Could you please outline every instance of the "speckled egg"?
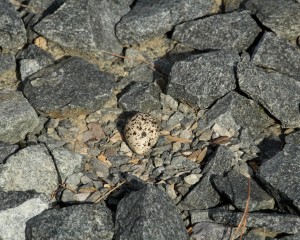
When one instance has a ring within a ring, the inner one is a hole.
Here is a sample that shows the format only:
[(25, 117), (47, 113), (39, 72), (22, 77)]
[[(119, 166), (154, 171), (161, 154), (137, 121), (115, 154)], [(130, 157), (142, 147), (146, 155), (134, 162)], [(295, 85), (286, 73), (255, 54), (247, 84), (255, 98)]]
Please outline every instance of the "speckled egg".
[(159, 128), (156, 119), (155, 119), (148, 114), (142, 113), (138, 113), (132, 117), (127, 123), (125, 127), (125, 135), (126, 141), (131, 150), (138, 154), (142, 155), (146, 153), (156, 144), (159, 134), (158, 132)]

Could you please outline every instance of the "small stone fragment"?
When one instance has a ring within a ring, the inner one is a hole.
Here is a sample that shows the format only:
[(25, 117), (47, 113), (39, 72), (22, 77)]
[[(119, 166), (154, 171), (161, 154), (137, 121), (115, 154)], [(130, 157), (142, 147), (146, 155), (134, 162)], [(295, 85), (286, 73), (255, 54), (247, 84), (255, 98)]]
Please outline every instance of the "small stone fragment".
[(154, 118), (147, 114), (143, 113), (138, 113), (130, 119), (130, 121), (126, 124), (125, 129), (125, 136), (127, 143), (131, 149), (133, 151), (139, 154), (144, 154), (148, 152), (155, 144), (157, 141), (159, 135), (158, 130), (158, 126), (157, 122)]

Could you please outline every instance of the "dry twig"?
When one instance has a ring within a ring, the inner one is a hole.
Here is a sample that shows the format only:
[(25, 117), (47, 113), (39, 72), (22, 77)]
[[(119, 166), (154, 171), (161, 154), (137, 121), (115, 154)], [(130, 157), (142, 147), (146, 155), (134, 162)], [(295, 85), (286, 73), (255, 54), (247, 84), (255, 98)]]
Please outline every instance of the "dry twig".
[(125, 183), (127, 182), (125, 181), (122, 182), (118, 184), (113, 188), (97, 199), (94, 203), (98, 203), (99, 202), (111, 193), (117, 189)]

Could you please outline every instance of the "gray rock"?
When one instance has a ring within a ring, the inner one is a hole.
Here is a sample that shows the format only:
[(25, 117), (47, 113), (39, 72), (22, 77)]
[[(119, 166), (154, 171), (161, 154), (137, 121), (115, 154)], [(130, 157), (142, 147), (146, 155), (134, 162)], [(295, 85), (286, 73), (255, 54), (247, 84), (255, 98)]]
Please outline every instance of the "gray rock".
[(114, 53), (121, 53), (122, 47), (115, 35), (115, 24), (120, 21), (121, 17), (130, 10), (126, 3), (121, 3), (114, 1), (110, 1), (106, 0), (102, 1), (94, 0), (85, 0), (83, 1), (67, 1), (56, 11), (52, 14), (42, 19), (39, 23), (34, 26), (34, 31), (44, 36), (48, 39), (57, 43), (65, 49), (71, 49), (75, 51), (84, 51), (84, 52), (100, 54), (102, 50)]
[(21, 92), (9, 90), (0, 90), (0, 141), (8, 142), (12, 144), (16, 143), (25, 138), (26, 134), (35, 130), (39, 123), (39, 119), (35, 111), (28, 102)]
[(127, 164), (130, 159), (130, 157), (122, 155), (117, 155), (115, 156), (109, 156), (108, 159), (112, 164), (114, 167), (118, 167), (124, 164)]
[(261, 69), (249, 63), (246, 56), (238, 65), (238, 72), (237, 70), (238, 79), (241, 90), (255, 100), (259, 102), (276, 118), (281, 121), (282, 127), (300, 127), (300, 115), (299, 110), (300, 98), (299, 100), (300, 92), (300, 81), (298, 81), (285, 75), (273, 72), (268, 73)]
[(300, 131), (298, 131), (300, 130), (296, 131), (290, 134), (285, 137), (285, 141), (287, 144), (300, 145)]
[(29, 59), (24, 59), (19, 62), (20, 70), (20, 75), (22, 82), (25, 82), (26, 78), (39, 70), (43, 68), (39, 63), (37, 60)]
[[(6, 193), (2, 192), (0, 194), (1, 207), (0, 214), (0, 238), (13, 240), (14, 239), (25, 239), (25, 232), (26, 222), (33, 217), (39, 214), (43, 211), (48, 208), (48, 202), (46, 198), (40, 195), (34, 193), (24, 192), (10, 192)], [(3, 205), (5, 206), (3, 209)]]
[(300, 238), (300, 234), (296, 234), (294, 235), (286, 236), (280, 239), (283, 240), (299, 240)]
[(44, 212), (28, 221), (26, 225), (26, 239), (30, 240), (47, 239), (65, 240), (66, 239), (76, 239), (80, 240), (89, 239), (94, 240), (98, 239), (105, 240), (112, 240), (113, 236), (113, 225), (111, 211), (101, 204), (85, 204), (83, 205), (76, 205), (59, 209), (52, 209)]
[(222, 129), (226, 129), (228, 131), (232, 128), (235, 132), (235, 134), (239, 135), (241, 142), (241, 146), (249, 146), (254, 139), (261, 133), (263, 129), (272, 124), (271, 120), (265, 113), (261, 107), (253, 101), (242, 96), (235, 92), (231, 92), (224, 97), (218, 100), (214, 106), (205, 113), (198, 123), (202, 128), (207, 129), (211, 128), (214, 124), (218, 124)]
[(100, 161), (96, 158), (94, 158), (90, 160), (91, 163), (93, 168), (93, 172), (99, 177), (104, 180), (107, 181), (108, 178), (110, 174), (109, 172), (109, 168), (110, 166), (101, 161)]
[(41, 143), (44, 143), (51, 152), (54, 149), (64, 146), (66, 143), (66, 142), (52, 138), (51, 136), (45, 135), (41, 135), (38, 137), (38, 141)]
[(18, 145), (14, 145), (3, 142), (0, 142), (0, 164), (1, 164), (11, 155), (19, 148)]
[(193, 231), (189, 238), (192, 240), (198, 240), (217, 239), (230, 239), (234, 232), (234, 230), (232, 227), (226, 226), (220, 224), (208, 222), (200, 222), (193, 226)]
[[(259, 212), (255, 213), (248, 213), (246, 227), (251, 228), (261, 228), (268, 231), (273, 231), (279, 233), (298, 234), (300, 230), (300, 217), (295, 215), (274, 213), (262, 213)], [(196, 210), (190, 212), (191, 216), (191, 223), (193, 224), (198, 222), (207, 221), (213, 221), (217, 223), (224, 224), (232, 226), (237, 226), (242, 218), (243, 213), (241, 212), (228, 211), (223, 209), (212, 209), (208, 210)]]
[(124, 111), (129, 111), (148, 112), (152, 110), (160, 110), (161, 106), (160, 100), (160, 90), (158, 86), (154, 84), (150, 83), (142, 82), (136, 82), (131, 85), (126, 89), (125, 93), (122, 94), (118, 102)]
[(161, 36), (170, 31), (177, 24), (184, 21), (190, 20), (214, 13), (218, 11), (220, 6), (214, 0), (192, 0), (188, 2), (181, 0), (176, 1), (160, 0), (156, 0), (155, 2), (146, 0), (139, 0), (129, 13), (122, 17), (121, 21), (116, 25), (116, 33), (119, 40), (124, 44), (129, 44), (140, 43), (158, 36)]
[(108, 73), (100, 71), (98, 67), (79, 58), (74, 57), (63, 60), (57, 64), (41, 70), (29, 77), (24, 89), (24, 93), (27, 97), (32, 106), (42, 114), (50, 116), (54, 118), (65, 117), (73, 117), (82, 114), (87, 114), (99, 110), (109, 98), (115, 85), (115, 81), (114, 76)]
[(15, 58), (13, 54), (0, 54), (0, 89), (7, 88), (15, 89), (17, 84), (16, 69), (16, 65)]
[(300, 68), (299, 64), (300, 60), (300, 54), (299, 50), (285, 40), (278, 37), (273, 33), (267, 31), (263, 36), (258, 44), (254, 53), (252, 57), (252, 62), (256, 65), (263, 68), (271, 69), (298, 79), (300, 80)]
[(52, 150), (52, 154), (55, 160), (58, 172), (63, 182), (67, 179), (66, 178), (75, 172), (80, 170), (82, 163), (83, 156), (74, 152), (72, 152), (62, 147), (58, 148), (54, 148), (56, 149)]
[(300, 34), (300, 5), (290, 0), (282, 1), (284, 0), (249, 0), (245, 5), (246, 9), (251, 10), (252, 14), (256, 14), (257, 18), (261, 21), (263, 25), (269, 28), (279, 36), (286, 39), (295, 41)]
[(118, 240), (126, 239), (137, 240), (143, 239), (152, 240), (160, 239), (161, 240), (170, 240), (177, 239), (179, 240), (188, 239), (185, 227), (181, 218), (177, 211), (176, 206), (172, 204), (166, 193), (153, 186), (148, 185), (140, 190), (132, 193), (121, 200), (117, 208), (116, 219), (116, 227), (115, 238)]
[(41, 145), (34, 145), (25, 148), (19, 151), (15, 154), (8, 158), (5, 164), (1, 166), (0, 170), (1, 172), (0, 189), (4, 191), (21, 191), (34, 190), (39, 193), (44, 193), (50, 195), (56, 189), (57, 185), (57, 174), (54, 163), (45, 146)]
[(259, 170), (259, 177), (265, 184), (266, 182), (267, 187), (277, 201), (278, 205), (281, 207), (289, 207), (298, 209), (299, 212), (300, 208), (300, 194), (299, 196), (300, 188), (300, 145), (287, 144), (282, 151), (269, 160), (262, 164)]
[(172, 37), (173, 39), (193, 48), (201, 50), (210, 49), (234, 49), (238, 51), (246, 50), (253, 42), (261, 30), (247, 10), (242, 12), (236, 12), (225, 14), (220, 14), (201, 19), (195, 21), (187, 22), (177, 26)]
[[(248, 179), (244, 176), (240, 174), (235, 171), (231, 171), (225, 176), (216, 176), (213, 180), (217, 189), (228, 198), (235, 207), (242, 211), (244, 211), (248, 195)], [(250, 192), (249, 212), (266, 209), (273, 209), (275, 204), (274, 199), (267, 194), (264, 190), (260, 188), (258, 184), (252, 179), (251, 180)]]
[(233, 154), (226, 147), (220, 146), (217, 150), (214, 155), (213, 155), (204, 169), (202, 173), (203, 177), (200, 180), (195, 186), (185, 197), (180, 203), (180, 207), (185, 210), (196, 209), (206, 209), (215, 206), (220, 203), (220, 199), (219, 195), (212, 184), (212, 178), (216, 175), (221, 175), (230, 169), (232, 162), (234, 158)]
[(229, 12), (239, 9), (240, 6), (243, 1), (244, 0), (224, 0), (223, 2), (224, 10), (225, 12)]
[(0, 40), (0, 47), (4, 49), (15, 49), (22, 48), (25, 44), (27, 40), (26, 33), (26, 31), (22, 20), (19, 14), (15, 9), (13, 5), (11, 4), (9, 0), (2, 0), (0, 3), (0, 33), (1, 31)]
[(217, 51), (194, 56), (184, 61), (180, 61), (175, 63), (172, 68), (170, 81), (168, 86), (167, 93), (176, 99), (178, 99), (183, 102), (186, 102), (195, 107), (203, 108), (207, 108), (219, 98), (235, 88), (235, 81), (234, 69), (239, 61), (239, 57), (237, 53), (229, 51)]

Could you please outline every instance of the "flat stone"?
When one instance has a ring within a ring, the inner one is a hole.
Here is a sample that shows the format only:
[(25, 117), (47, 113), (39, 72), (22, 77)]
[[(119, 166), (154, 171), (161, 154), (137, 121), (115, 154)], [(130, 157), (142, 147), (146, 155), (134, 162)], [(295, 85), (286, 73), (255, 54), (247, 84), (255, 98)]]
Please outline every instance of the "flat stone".
[[(300, 230), (300, 217), (295, 215), (274, 213), (264, 213), (259, 212), (255, 213), (249, 213), (247, 217), (246, 228), (261, 228), (268, 231), (273, 231), (279, 233), (294, 234), (298, 234)], [(237, 226), (240, 222), (244, 212), (238, 212), (230, 211), (222, 209), (211, 209), (209, 210), (196, 210), (190, 212), (191, 216), (191, 223), (193, 224), (198, 222), (207, 221), (213, 221), (217, 223), (224, 224), (232, 226)]]
[(278, 37), (273, 33), (269, 32), (265, 32), (263, 36), (258, 44), (254, 53), (252, 57), (252, 62), (256, 65), (263, 68), (272, 69), (279, 72), (290, 76), (300, 80), (300, 68), (299, 64), (300, 60), (300, 51), (286, 40)]
[(39, 193), (44, 193), (50, 196), (52, 192), (56, 189), (58, 181), (57, 174), (54, 163), (51, 157), (48, 152), (47, 148), (43, 145), (32, 145), (34, 146), (29, 146), (19, 151), (15, 154), (8, 158), (5, 164), (1, 166), (0, 170), (1, 172), (0, 189), (4, 191), (21, 191), (34, 190)]
[(234, 130), (235, 135), (239, 135), (241, 142), (241, 146), (249, 146), (254, 139), (261, 133), (264, 128), (268, 126), (272, 123), (271, 119), (267, 116), (261, 107), (253, 101), (242, 96), (235, 92), (231, 92), (225, 96), (217, 101), (212, 108), (207, 111), (204, 115), (198, 122), (198, 126), (204, 129), (210, 129), (213, 125), (218, 124), (220, 127), (229, 131), (230, 129)]
[(15, 58), (13, 54), (0, 54), (0, 89), (8, 89), (6, 88), (12, 89), (16, 89), (17, 85), (16, 67), (16, 63)]
[(220, 146), (217, 150), (214, 155), (213, 155), (204, 169), (202, 173), (203, 177), (200, 180), (195, 186), (184, 198), (180, 203), (180, 208), (185, 210), (198, 209), (206, 209), (215, 206), (220, 203), (220, 197), (212, 184), (212, 178), (216, 175), (221, 175), (230, 169), (232, 161), (234, 157), (231, 151), (229, 151), (226, 147)]
[(93, 0), (85, 0), (83, 1), (65, 1), (60, 8), (50, 15), (42, 19), (39, 23), (34, 26), (34, 31), (35, 31), (46, 38), (58, 44), (64, 48), (76, 51), (81, 51), (100, 55), (102, 50), (103, 50), (113, 53), (121, 53), (122, 47), (115, 35), (115, 24), (119, 22), (122, 16), (130, 10), (126, 3), (119, 3), (115, 1), (105, 1), (97, 2)]
[(29, 101), (36, 110), (43, 115), (49, 116), (54, 118), (65, 117), (75, 117), (79, 115), (85, 115), (98, 110), (105, 104), (109, 98), (115, 85), (115, 80), (114, 76), (108, 73), (100, 71), (97, 66), (96, 66), (76, 57), (71, 57), (47, 68), (41, 70), (29, 77), (24, 89), (24, 93), (27, 97)]
[(74, 152), (72, 152), (62, 147), (58, 148), (54, 148), (56, 149), (52, 150), (52, 154), (55, 160), (58, 171), (63, 182), (67, 179), (66, 178), (75, 172), (81, 170), (81, 168), (83, 156)]
[(126, 239), (138, 240), (143, 239), (154, 240), (158, 239), (163, 240), (170, 240), (177, 239), (179, 240), (188, 239), (187, 233), (182, 220), (177, 210), (175, 205), (173, 205), (166, 193), (153, 186), (147, 185), (147, 186), (138, 191), (132, 193), (128, 196), (122, 199), (118, 205), (116, 215), (115, 239), (121, 240)]
[[(248, 195), (248, 179), (235, 171), (231, 171), (225, 176), (216, 176), (213, 180), (217, 189), (223, 194), (224, 194), (227, 199), (230, 199), (231, 203), (237, 208), (242, 211), (244, 211)], [(274, 199), (267, 194), (252, 178), (250, 188), (251, 189), (249, 207), (249, 212), (260, 210), (269, 209), (273, 209), (275, 204)]]
[(4, 163), (5, 160), (11, 155), (15, 152), (16, 152), (19, 147), (18, 145), (13, 145), (8, 143), (2, 142), (0, 142), (0, 164)]
[(234, 49), (239, 52), (248, 48), (253, 42), (261, 30), (254, 20), (251, 16), (249, 11), (243, 11), (241, 12), (235, 12), (224, 14), (219, 14), (189, 22), (186, 22), (175, 27), (174, 33), (172, 36), (173, 39), (193, 48), (201, 50), (210, 49)]
[(215, 102), (216, 100), (235, 88), (235, 81), (234, 69), (239, 61), (239, 57), (237, 53), (229, 51), (214, 51), (216, 52), (211, 52), (194, 56), (186, 60), (177, 62), (173, 66), (171, 72), (171, 78), (168, 86), (167, 93), (174, 98), (198, 108), (207, 108)]
[(283, 150), (269, 160), (265, 162), (260, 166), (259, 171), (259, 177), (265, 184), (266, 182), (267, 187), (277, 201), (280, 207), (285, 208), (291, 207), (300, 210), (300, 194), (299, 196), (300, 188), (300, 145), (286, 144)]
[(119, 105), (121, 106), (124, 111), (129, 111), (148, 112), (152, 110), (160, 110), (161, 106), (160, 100), (160, 90), (158, 86), (154, 84), (150, 83), (141, 82), (137, 82), (129, 86), (127, 90), (126, 90), (124, 94), (122, 94), (118, 101)]
[(238, 68), (237, 72), (239, 84), (242, 91), (252, 98), (260, 103), (276, 118), (281, 121), (282, 127), (299, 127), (300, 125), (299, 98), (300, 92), (300, 82), (283, 74), (272, 72), (268, 73), (262, 69), (250, 64), (247, 56), (238, 64)]
[(59, 209), (52, 209), (44, 212), (28, 221), (26, 228), (26, 239), (30, 240), (47, 239), (55, 239), (59, 240), (70, 239), (92, 239), (113, 240), (113, 228), (112, 215), (110, 210), (101, 204), (84, 204), (82, 205), (76, 205)]
[(252, 14), (255, 14), (257, 18), (261, 21), (263, 25), (269, 28), (279, 36), (288, 40), (295, 41), (300, 34), (300, 7), (299, 3), (297, 3), (291, 0), (284, 1), (280, 0), (249, 0), (245, 5), (246, 9), (251, 10)]
[(162, 36), (166, 33), (172, 30), (175, 25), (181, 22), (198, 18), (213, 13), (217, 13), (221, 3), (217, 1), (211, 0), (207, 1), (203, 0), (200, 1), (194, 0), (188, 2), (181, 0), (175, 2), (173, 1), (161, 0), (153, 2), (145, 0), (137, 1), (133, 8), (123, 17), (116, 27), (116, 33), (119, 40), (124, 44), (129, 44), (140, 43), (146, 40), (152, 39), (155, 37)]
[[(40, 195), (36, 194), (32, 192), (0, 192), (1, 209), (0, 212), (0, 239), (25, 239), (25, 232), (26, 222), (33, 217), (39, 214), (43, 211), (48, 208), (48, 200), (44, 197)], [(5, 206), (3, 209), (3, 205)]]
[(26, 134), (35, 130), (39, 123), (39, 119), (35, 111), (21, 92), (10, 90), (0, 90), (0, 141), (1, 141), (13, 144), (18, 142), (23, 139), (24, 139)]
[(25, 44), (27, 40), (26, 31), (22, 20), (21, 17), (9, 0), (2, 0), (0, 3), (0, 33), (1, 31), (0, 40), (0, 44), (1, 48), (6, 49), (17, 49), (22, 48)]

